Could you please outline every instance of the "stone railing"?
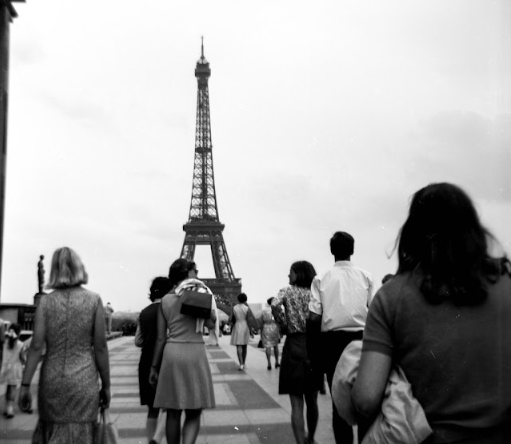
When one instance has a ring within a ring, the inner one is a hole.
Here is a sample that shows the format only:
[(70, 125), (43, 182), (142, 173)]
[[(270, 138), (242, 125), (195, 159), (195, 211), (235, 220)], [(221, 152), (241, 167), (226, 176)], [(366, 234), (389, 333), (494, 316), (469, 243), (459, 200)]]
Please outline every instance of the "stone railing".
[(0, 306), (0, 318), (1, 318), (12, 323), (17, 323), (21, 325), (23, 330), (32, 331), (34, 326), (34, 322), (36, 306), (34, 305), (23, 304), (7, 303), (2, 303)]

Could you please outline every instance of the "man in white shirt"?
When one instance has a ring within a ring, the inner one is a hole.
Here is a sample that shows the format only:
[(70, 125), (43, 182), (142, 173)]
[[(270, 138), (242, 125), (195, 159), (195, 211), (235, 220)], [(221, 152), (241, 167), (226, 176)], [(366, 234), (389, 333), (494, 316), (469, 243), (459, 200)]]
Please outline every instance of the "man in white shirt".
[[(330, 390), (332, 390), (332, 381), (337, 363), (345, 347), (353, 340), (361, 339), (367, 315), (373, 287), (372, 278), (369, 273), (353, 265), (350, 260), (354, 250), (354, 238), (346, 232), (336, 232), (330, 240), (330, 249), (335, 259), (335, 265), (321, 279), (315, 278), (311, 287), (312, 297), (309, 304), (311, 322), (321, 322), (321, 330), (320, 341), (321, 353), (320, 362), (322, 371), (326, 374)], [(334, 404), (332, 422), (336, 444), (351, 444), (353, 440), (352, 427), (343, 420), (337, 413)]]

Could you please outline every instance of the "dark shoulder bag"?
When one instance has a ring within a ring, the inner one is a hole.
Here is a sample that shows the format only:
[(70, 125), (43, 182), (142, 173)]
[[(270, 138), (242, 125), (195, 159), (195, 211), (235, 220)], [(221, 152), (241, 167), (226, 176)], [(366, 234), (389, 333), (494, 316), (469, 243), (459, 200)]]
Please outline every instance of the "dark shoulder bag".
[(204, 293), (192, 290), (185, 290), (180, 297), (182, 302), (180, 313), (183, 314), (198, 318), (209, 319), (211, 314), (212, 302), (212, 295), (209, 293)]

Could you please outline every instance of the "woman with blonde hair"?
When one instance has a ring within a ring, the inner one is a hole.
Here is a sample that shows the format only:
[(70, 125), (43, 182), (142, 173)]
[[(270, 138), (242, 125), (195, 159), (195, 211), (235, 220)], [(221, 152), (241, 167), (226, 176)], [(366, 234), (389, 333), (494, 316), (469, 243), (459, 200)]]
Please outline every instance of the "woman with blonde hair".
[[(93, 444), (100, 405), (107, 408), (110, 402), (110, 381), (108, 348), (106, 342), (103, 304), (99, 295), (81, 287), (88, 282), (88, 276), (78, 255), (70, 248), (64, 247), (56, 250), (52, 259), (50, 277), (47, 287), (55, 290), (42, 297), (36, 310), (34, 331), (22, 380), (20, 396), (20, 407), (27, 409), (31, 403), (30, 385), (42, 352), (44, 344), (46, 344), (46, 356), (41, 367), (39, 383), (38, 400), (39, 420), (32, 439), (32, 444), (65, 444), (70, 443)], [(97, 380), (101, 380), (101, 388)]]

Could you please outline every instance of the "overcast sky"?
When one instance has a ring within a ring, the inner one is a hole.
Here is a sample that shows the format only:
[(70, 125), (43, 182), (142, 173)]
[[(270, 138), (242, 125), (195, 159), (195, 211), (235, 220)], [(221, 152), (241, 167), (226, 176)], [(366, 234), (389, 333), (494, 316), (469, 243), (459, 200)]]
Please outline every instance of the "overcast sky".
[[(167, 274), (169, 265), (179, 256), (184, 238), (182, 226), (188, 219), (192, 183), (197, 86), (194, 70), (200, 55), (201, 35), (212, 73), (209, 83), (214, 164), (218, 207), (231, 264), (251, 302), (262, 302), (286, 285), (290, 264), (297, 260), (309, 260), (321, 275), (333, 264), (328, 241), (336, 230), (348, 231), (356, 238), (354, 263), (372, 273), (377, 288), (385, 273), (396, 271), (395, 255), (390, 257), (398, 230), (406, 216), (411, 194), (432, 181), (450, 181), (463, 187), (473, 198), (485, 224), (497, 236), (506, 252), (511, 251), (511, 10), (509, 1), (468, 0), (388, 1), (213, 1), (123, 0), (68, 2), (49, 0), (14, 4), (20, 15), (11, 26), (7, 185), (1, 302), (31, 303), (37, 288), (37, 260), (44, 253), (48, 278), (52, 252), (65, 244), (79, 252), (91, 277), (87, 286), (119, 310), (139, 310), (147, 304), (148, 288), (153, 277)], [(211, 254), (203, 247), (196, 254), (200, 277), (213, 277)]]

